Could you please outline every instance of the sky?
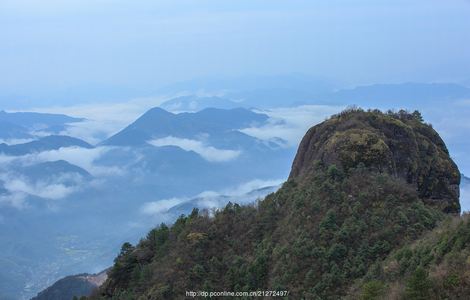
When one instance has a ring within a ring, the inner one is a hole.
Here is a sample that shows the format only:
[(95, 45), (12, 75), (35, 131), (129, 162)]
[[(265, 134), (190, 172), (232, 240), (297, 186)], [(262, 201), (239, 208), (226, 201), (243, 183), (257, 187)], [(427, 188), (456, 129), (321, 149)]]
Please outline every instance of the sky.
[(329, 79), (346, 86), (388, 82), (454, 82), (470, 85), (470, 1), (460, 0), (353, 0), (349, 1), (331, 0), (138, 0), (0, 0), (0, 99), (28, 99), (33, 107), (60, 94), (59, 101), (71, 93), (107, 93), (114, 89), (120, 93), (149, 90), (176, 82), (205, 77), (220, 77), (298, 73)]
[[(157, 89), (179, 82), (200, 79), (240, 78), (258, 83), (256, 76), (280, 76), (284, 74), (301, 74), (334, 83), (336, 87), (349, 87), (364, 84), (414, 82), (452, 82), (470, 86), (470, 0), (352, 0), (348, 1), (290, 0), (45, 0), (0, 0), (0, 109), (14, 109), (64, 113), (90, 118), (87, 122), (70, 128), (68, 134), (96, 143), (125, 126), (147, 109), (164, 101)], [(460, 161), (466, 157), (466, 151), (453, 149), (454, 140), (461, 142), (463, 137), (455, 132), (467, 132), (466, 109), (459, 107), (446, 108), (432, 107), (424, 111), (450, 144), (453, 155)], [(278, 129), (275, 125), (256, 133), (262, 135)], [(298, 130), (290, 142), (294, 145), (304, 131)], [(185, 141), (185, 145), (202, 150), (199, 145)], [(309, 122), (318, 115), (307, 110)], [(295, 119), (306, 119), (296, 112)], [(444, 119), (442, 112), (450, 116)]]

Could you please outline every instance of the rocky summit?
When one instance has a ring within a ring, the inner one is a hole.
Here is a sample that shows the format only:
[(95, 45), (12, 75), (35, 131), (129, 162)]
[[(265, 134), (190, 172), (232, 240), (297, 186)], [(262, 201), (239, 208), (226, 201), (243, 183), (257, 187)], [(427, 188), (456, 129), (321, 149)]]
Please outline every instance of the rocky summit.
[(347, 110), (310, 129), (306, 134), (300, 145), (291, 171), (290, 178), (295, 180), (307, 177), (314, 171), (314, 162), (320, 162), (326, 165), (334, 164), (346, 172), (360, 165), (380, 173), (387, 173), (402, 180), (416, 189), (422, 199), (428, 203), (436, 205), (445, 212), (460, 213), (459, 194), (460, 172), (450, 156), (445, 144), (436, 131), (428, 124), (424, 123), (419, 112), (409, 114), (403, 111), (396, 113), (390, 112), (386, 114), (378, 111)]

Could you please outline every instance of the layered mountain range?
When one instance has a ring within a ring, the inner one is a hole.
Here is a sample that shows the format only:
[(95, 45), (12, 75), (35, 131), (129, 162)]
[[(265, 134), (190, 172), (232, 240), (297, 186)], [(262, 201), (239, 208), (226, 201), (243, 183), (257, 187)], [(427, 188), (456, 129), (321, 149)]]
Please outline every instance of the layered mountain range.
[(33, 131), (44, 131), (57, 133), (63, 130), (69, 123), (80, 122), (84, 120), (83, 118), (76, 118), (60, 114), (52, 114), (28, 112), (10, 112), (0, 111), (0, 139), (24, 139), (33, 137)]
[[(308, 124), (316, 124), (332, 113), (338, 112), (351, 103), (384, 109), (395, 107), (423, 110), (423, 115), (439, 128), (455, 159), (465, 171), (465, 134), (459, 118), (465, 118), (465, 100), (469, 97), (468, 88), (459, 85), (413, 83), (369, 86), (338, 90), (305, 82), (293, 85), (283, 78), (276, 85), (251, 82), (242, 89), (232, 86), (221, 87), (222, 91), (210, 96), (191, 95), (173, 98), (137, 118), (131, 124), (110, 130), (106, 128), (95, 135), (90, 133), (97, 126), (95, 121), (55, 114), (0, 112), (0, 242), (5, 246), (0, 254), (0, 299), (27, 299), (65, 275), (98, 272), (112, 265), (115, 254), (124, 241), (135, 243), (153, 226), (162, 222), (173, 223), (182, 213), (189, 214), (194, 207), (211, 212), (229, 202), (243, 204), (251, 203), (278, 189), (279, 184), (287, 178), (298, 143)], [(332, 139), (314, 134), (311, 138), (319, 145), (309, 149), (320, 156), (304, 157), (305, 161), (322, 159), (343, 168), (357, 159), (347, 155), (356, 147), (372, 160), (379, 154), (387, 156), (383, 164), (375, 165), (368, 160), (365, 167), (400, 176), (408, 184), (418, 187), (419, 196), (426, 204), (453, 214), (460, 208), (450, 195), (457, 193), (457, 175), (446, 178), (440, 170), (453, 168), (447, 162), (445, 148), (426, 126), (416, 127), (405, 122), (403, 128), (396, 124), (363, 123), (364, 132), (360, 134), (351, 128), (363, 122), (351, 120), (345, 125), (326, 124), (324, 130), (338, 131)], [(462, 208), (467, 210), (470, 188), (462, 176), (461, 192)], [(305, 165), (299, 157), (291, 173), (304, 177), (310, 172), (296, 166)], [(448, 109), (444, 112), (433, 109), (444, 103)], [(361, 151), (371, 145), (378, 148), (369, 153)], [(404, 138), (402, 144), (393, 139), (395, 133)], [(428, 160), (417, 160), (424, 152), (429, 152)], [(337, 151), (337, 143), (345, 146)], [(355, 142), (364, 143), (360, 148)], [(91, 232), (89, 228), (101, 228)]]
[[(239, 131), (247, 127), (265, 125), (269, 116), (244, 109), (207, 109), (194, 113), (171, 113), (155, 107), (138, 118), (131, 124), (102, 142), (92, 145), (78, 138), (66, 135), (70, 126), (74, 126), (84, 120), (60, 115), (25, 114), (1, 112), (0, 118), (9, 124), (21, 124), (21, 134), (12, 133), (0, 145), (0, 203), (1, 243), (7, 245), (0, 254), (0, 298), (11, 299), (28, 298), (65, 275), (100, 271), (112, 264), (112, 254), (123, 240), (137, 238), (158, 219), (170, 220), (188, 211), (188, 207), (194, 205), (204, 208), (214, 208), (245, 195), (252, 201), (267, 194), (287, 175), (286, 170), (294, 149), (285, 148), (282, 144), (261, 140)], [(112, 235), (88, 231), (89, 226), (101, 228), (103, 233), (112, 229)], [(22, 123), (24, 116), (31, 116), (32, 121)], [(275, 163), (275, 169), (266, 167)]]

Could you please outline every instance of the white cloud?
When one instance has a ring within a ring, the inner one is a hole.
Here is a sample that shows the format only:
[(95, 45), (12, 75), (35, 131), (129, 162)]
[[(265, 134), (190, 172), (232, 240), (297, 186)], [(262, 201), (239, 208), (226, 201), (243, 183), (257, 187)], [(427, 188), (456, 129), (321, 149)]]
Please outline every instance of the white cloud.
[(134, 121), (149, 109), (157, 106), (170, 98), (162, 96), (160, 97), (155, 97), (132, 99), (126, 102), (112, 103), (85, 104), (72, 106), (61, 106), (41, 108), (33, 108), (31, 111), (43, 113), (50, 113), (65, 114), (70, 116), (86, 118), (83, 122), (70, 123), (68, 128), (60, 134), (73, 136), (84, 140), (92, 144), (96, 144), (121, 130)]
[(58, 200), (63, 199), (80, 190), (83, 186), (83, 178), (77, 174), (65, 174), (57, 176), (47, 177), (38, 180), (32, 179), (22, 175), (14, 173), (4, 173), (0, 175), (0, 181), (2, 184), (3, 193), (0, 197), (0, 204), (11, 206), (18, 209), (23, 209), (28, 207), (28, 203), (27, 200), (29, 196), (33, 196), (48, 200)]
[[(220, 95), (216, 93), (206, 93), (202, 91), (194, 93), (182, 92), (169, 95), (141, 98), (137, 98), (126, 101), (109, 104), (110, 103), (85, 104), (66, 106), (40, 107), (29, 110), (41, 113), (50, 113), (63, 114), (76, 117), (86, 118), (86, 120), (79, 122), (69, 123), (67, 128), (59, 134), (63, 135), (67, 135), (82, 139), (91, 144), (95, 145), (118, 132), (133, 122), (147, 111), (152, 108), (159, 106), (164, 102), (179, 96), (197, 95), (198, 97)], [(39, 136), (46, 136), (51, 134), (46, 132), (37, 131), (32, 134)]]
[(9, 156), (2, 154), (0, 154), (0, 165), (4, 165), (13, 162), (11, 161), (15, 161), (17, 158), (18, 157)]
[(232, 188), (223, 190), (218, 192), (214, 191), (206, 191), (192, 197), (185, 197), (164, 199), (146, 203), (141, 207), (140, 212), (143, 214), (155, 217), (163, 220), (167, 220), (170, 218), (166, 214), (170, 209), (178, 205), (192, 201), (194, 206), (208, 209), (224, 207), (229, 201), (244, 204), (252, 203), (256, 200), (265, 196), (267, 191), (262, 188), (273, 187), (270, 191), (277, 189), (284, 180), (253, 180)]
[(153, 202), (151, 202), (147, 203), (142, 206), (141, 211), (144, 214), (150, 215), (154, 215), (164, 213), (166, 212), (173, 207), (189, 200), (188, 198), (171, 198), (169, 199), (165, 199)]
[(195, 140), (179, 138), (170, 136), (164, 138), (148, 141), (148, 143), (152, 145), (157, 147), (168, 146), (176, 146), (181, 148), (187, 151), (194, 151), (206, 160), (212, 162), (220, 162), (229, 161), (237, 158), (241, 153), (241, 151), (233, 150), (228, 150), (218, 149), (214, 147), (206, 145), (203, 142)]
[[(53, 150), (16, 157), (10, 156), (0, 155), (0, 180), (1, 186), (5, 191), (4, 195), (0, 195), (0, 203), (5, 204), (20, 209), (22, 209), (28, 206), (27, 200), (28, 196), (36, 196), (45, 199), (56, 200), (65, 198), (73, 194), (86, 188), (97, 188), (103, 185), (109, 176), (122, 176), (126, 173), (124, 170), (125, 166), (104, 166), (96, 164), (97, 160), (110, 151), (114, 150), (114, 147), (100, 147), (92, 149), (88, 149), (76, 147), (65, 147), (57, 150)], [(92, 180), (85, 180), (81, 175), (74, 173), (67, 173), (58, 175), (50, 174), (44, 174), (40, 178), (28, 177), (28, 174), (19, 173), (14, 170), (18, 167), (32, 166), (44, 162), (63, 160), (82, 168), (92, 174), (96, 178)]]
[[(91, 187), (98, 187), (103, 183), (107, 176), (120, 176), (125, 175), (124, 166), (105, 166), (97, 165), (95, 161), (113, 149), (113, 147), (100, 147), (92, 149), (88, 149), (76, 147), (65, 147), (57, 150), (53, 150), (16, 157), (10, 156), (0, 155), (0, 182), (3, 182), (3, 188), (7, 191), (7, 195), (2, 195), (0, 202), (5, 203), (17, 208), (25, 208), (27, 195), (31, 195), (47, 199), (55, 200), (64, 198), (82, 189), (86, 186)], [(64, 160), (85, 170), (97, 178), (91, 181), (85, 181), (81, 175), (68, 173), (58, 176), (51, 174), (46, 174), (40, 179), (31, 180), (27, 178), (28, 174), (22, 175), (10, 170), (14, 170), (16, 166), (31, 166), (36, 164), (60, 160)]]
[(84, 169), (94, 176), (103, 176), (122, 175), (125, 171), (117, 166), (101, 166), (96, 164), (95, 161), (97, 160), (108, 152), (113, 150), (113, 147), (100, 147), (89, 149), (77, 147), (65, 147), (57, 150), (53, 150), (41, 152), (40, 153), (27, 155), (22, 158), (26, 161), (35, 162), (42, 162), (64, 160), (72, 164), (80, 167)]
[(202, 193), (198, 195), (197, 206), (201, 208), (211, 209), (214, 208), (220, 208), (226, 205), (230, 201), (233, 203), (237, 203), (242, 205), (252, 203), (258, 199), (266, 197), (267, 191), (262, 188), (275, 187), (274, 189), (269, 189), (268, 192), (275, 190), (279, 187), (284, 180), (260, 180), (256, 179), (240, 185), (236, 187), (219, 192), (214, 192), (210, 191)]
[(95, 162), (98, 160), (109, 152), (116, 150), (116, 147), (105, 146), (88, 149), (79, 147), (65, 147), (55, 150), (51, 150), (19, 156), (9, 156), (0, 154), (0, 166), (6, 170), (9, 164), (16, 163), (22, 165), (33, 165), (39, 163), (62, 160), (66, 161), (83, 169), (90, 173), (92, 175), (97, 177), (104, 176), (122, 176), (125, 172), (125, 166), (109, 166), (99, 165)]
[(77, 191), (77, 186), (67, 186), (61, 183), (50, 183), (43, 181), (34, 182), (29, 182), (24, 179), (16, 178), (9, 180), (5, 180), (4, 187), (10, 194), (15, 195), (22, 195), (26, 194), (35, 196), (46, 199), (55, 200), (64, 198)]
[(285, 180), (278, 179), (274, 180), (266, 180), (256, 179), (242, 184), (232, 189), (228, 189), (223, 191), (223, 194), (231, 196), (235, 196), (244, 194), (260, 189), (267, 187), (276, 186), (278, 186), (284, 182)]
[(124, 126), (121, 121), (103, 120), (98, 121), (96, 120), (84, 120), (86, 121), (72, 123), (68, 124), (67, 128), (59, 133), (61, 135), (72, 136), (83, 140), (93, 145), (96, 145), (116, 133), (120, 131)]
[(16, 194), (0, 195), (0, 204), (11, 206), (17, 209), (23, 209), (27, 207), (26, 197), (27, 195), (23, 193), (14, 193)]
[(31, 138), (26, 138), (28, 139), (0, 139), (0, 144), (3, 143), (7, 144), (8, 145), (14, 145), (26, 143), (33, 141), (35, 140)]
[(304, 105), (302, 106), (287, 108), (278, 108), (260, 111), (259, 112), (267, 114), (270, 118), (267, 125), (260, 127), (253, 127), (240, 130), (241, 132), (263, 140), (272, 140), (278, 138), (280, 138), (288, 142), (288, 147), (297, 147), (301, 139), (309, 128), (323, 121), (334, 113), (338, 113), (345, 108), (342, 106), (315, 105)]

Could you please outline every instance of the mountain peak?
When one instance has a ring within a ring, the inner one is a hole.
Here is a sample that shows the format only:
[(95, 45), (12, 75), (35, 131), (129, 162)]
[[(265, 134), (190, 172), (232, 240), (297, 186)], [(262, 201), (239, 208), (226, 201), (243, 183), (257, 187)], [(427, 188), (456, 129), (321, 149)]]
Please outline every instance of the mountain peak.
[(130, 125), (115, 135), (106, 140), (103, 144), (112, 145), (147, 145), (148, 140), (171, 136), (180, 138), (195, 139), (202, 134), (219, 137), (224, 135), (225, 139), (232, 132), (236, 130), (248, 127), (252, 124), (257, 123), (262, 123), (269, 119), (267, 115), (255, 113), (249, 110), (240, 108), (236, 109), (226, 109), (208, 108), (198, 112), (187, 112), (174, 114), (156, 106), (147, 112)]
[(138, 125), (143, 126), (147, 126), (156, 125), (156, 122), (159, 122), (171, 120), (172, 118), (176, 116), (176, 115), (163, 109), (159, 107), (155, 107), (153, 108), (152, 108), (147, 111), (132, 124), (129, 126)]
[(142, 116), (148, 115), (157, 116), (173, 116), (174, 114), (160, 107), (154, 107), (150, 109)]
[(382, 173), (386, 173), (402, 180), (415, 188), (418, 192), (420, 197), (429, 203), (438, 205), (444, 212), (460, 213), (459, 196), (460, 173), (456, 165), (452, 160), (443, 141), (434, 129), (430, 125), (423, 123), (419, 111), (411, 114), (404, 111), (384, 113), (377, 110), (373, 111), (365, 111), (358, 109), (352, 109), (336, 115), (322, 123), (311, 128), (304, 137), (299, 147), (290, 175), (290, 179), (302, 181), (311, 176), (315, 171), (315, 164), (320, 163), (326, 165), (334, 165), (345, 172), (360, 166)]

